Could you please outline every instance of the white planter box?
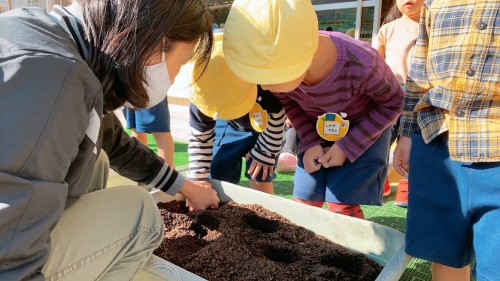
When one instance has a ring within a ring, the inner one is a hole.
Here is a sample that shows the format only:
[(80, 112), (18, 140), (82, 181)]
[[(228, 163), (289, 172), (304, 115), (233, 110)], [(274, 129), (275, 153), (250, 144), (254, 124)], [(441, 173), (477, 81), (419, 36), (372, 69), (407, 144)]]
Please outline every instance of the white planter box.
[[(240, 204), (259, 204), (271, 211), (276, 212), (294, 223), (325, 237), (330, 240), (351, 250), (362, 253), (384, 267), (376, 281), (398, 281), (411, 258), (404, 251), (404, 234), (392, 228), (372, 222), (334, 213), (327, 210), (309, 206), (295, 202), (291, 200), (260, 192), (251, 189), (220, 181), (213, 181), (213, 188), (218, 192), (219, 198), (223, 201), (233, 201)], [(178, 280), (184, 280), (195, 281), (204, 279), (172, 264), (172, 271)], [(180, 196), (171, 197), (160, 191), (152, 191), (152, 195), (156, 202), (167, 202), (173, 200), (185, 200)]]

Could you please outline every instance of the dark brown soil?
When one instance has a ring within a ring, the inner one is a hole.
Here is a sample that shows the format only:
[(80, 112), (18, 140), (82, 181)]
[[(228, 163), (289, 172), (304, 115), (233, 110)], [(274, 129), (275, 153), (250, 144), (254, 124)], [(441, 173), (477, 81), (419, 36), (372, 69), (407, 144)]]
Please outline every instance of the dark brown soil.
[(265, 280), (350, 280), (354, 281), (375, 280), (382, 267), (364, 255), (353, 252), (291, 222), (281, 216), (266, 209), (259, 205), (243, 205), (232, 202), (221, 203), (219, 209), (189, 212), (182, 201), (157, 204), (165, 221), (165, 238), (161, 245), (155, 250), (155, 254), (210, 281)]

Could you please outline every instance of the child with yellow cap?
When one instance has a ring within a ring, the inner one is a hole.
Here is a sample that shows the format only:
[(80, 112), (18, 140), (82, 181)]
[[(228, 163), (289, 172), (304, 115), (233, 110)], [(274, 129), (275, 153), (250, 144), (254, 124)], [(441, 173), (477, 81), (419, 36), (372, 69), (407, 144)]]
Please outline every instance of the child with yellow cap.
[(207, 181), (209, 177), (238, 184), (241, 176), (242, 158), (246, 157), (246, 171), (245, 175), (249, 180), (250, 188), (272, 194), (274, 190), (272, 181), (275, 176), (273, 171), (283, 142), (285, 116), (281, 104), (270, 92), (262, 89), (255, 84), (247, 82), (234, 75), (225, 62), (222, 50), (222, 34), (214, 34), (215, 43), (210, 60), (202, 76), (203, 67), (195, 66), (192, 71), (191, 102), (189, 109), (190, 115), (189, 123), (191, 128), (190, 132), (188, 149), (189, 157), (189, 166), (188, 179), (195, 181)]
[(294, 196), (298, 202), (320, 207), (328, 201), (328, 210), (360, 218), (364, 216), (359, 204), (381, 205), (384, 183), (387, 171), (391, 126), (402, 112), (403, 91), (398, 81), (380, 55), (368, 43), (356, 40), (344, 34), (336, 32), (318, 31), (318, 20), (310, 0), (271, 0), (267, 1), (237, 0), (233, 3), (225, 25), (223, 48), (227, 64), (241, 79), (261, 85), (263, 89), (270, 90), (282, 104), (298, 135), (298, 164), (294, 178)]

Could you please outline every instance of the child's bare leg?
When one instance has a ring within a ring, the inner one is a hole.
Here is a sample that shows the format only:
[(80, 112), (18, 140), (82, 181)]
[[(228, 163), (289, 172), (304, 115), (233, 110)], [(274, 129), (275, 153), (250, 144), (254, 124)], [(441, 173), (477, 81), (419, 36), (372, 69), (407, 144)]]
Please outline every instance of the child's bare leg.
[(153, 132), (152, 134), (154, 137), (157, 145), (158, 153), (159, 156), (162, 157), (169, 166), (174, 167), (174, 143), (173, 138), (171, 132)]
[(470, 281), (470, 267), (466, 266), (462, 268), (455, 268), (436, 263), (432, 263), (432, 280), (435, 281)]
[(259, 182), (251, 180), (249, 180), (250, 188), (263, 192), (270, 194), (274, 194), (274, 190), (273, 183), (271, 182)]
[(148, 138), (147, 133), (141, 132), (136, 132), (136, 130), (134, 129), (132, 129), (132, 136), (136, 138), (140, 143), (147, 146), (148, 142)]

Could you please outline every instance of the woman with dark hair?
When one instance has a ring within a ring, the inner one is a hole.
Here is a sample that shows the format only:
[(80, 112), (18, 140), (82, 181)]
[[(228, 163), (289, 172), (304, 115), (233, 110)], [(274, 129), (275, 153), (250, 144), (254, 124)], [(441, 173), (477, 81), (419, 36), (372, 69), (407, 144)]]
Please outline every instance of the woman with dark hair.
[(163, 238), (163, 221), (153, 200), (147, 191), (137, 186), (123, 186), (88, 193), (95, 164), (101, 149), (108, 155), (111, 167), (121, 175), (138, 182), (155, 187), (171, 195), (179, 193), (188, 198), (191, 208), (200, 209), (218, 205), (219, 199), (209, 184), (195, 184), (187, 180), (150, 150), (125, 133), (112, 111), (125, 104), (134, 108), (148, 108), (166, 98), (166, 89), (173, 81), (182, 65), (193, 59), (203, 65), (209, 60), (213, 40), (211, 15), (204, 0), (80, 0), (67, 7), (55, 6), (50, 14), (39, 8), (32, 7), (13, 10), (0, 14), (0, 131), (5, 132), (0, 141), (0, 280), (167, 280), (171, 274), (167, 262), (151, 255)]

